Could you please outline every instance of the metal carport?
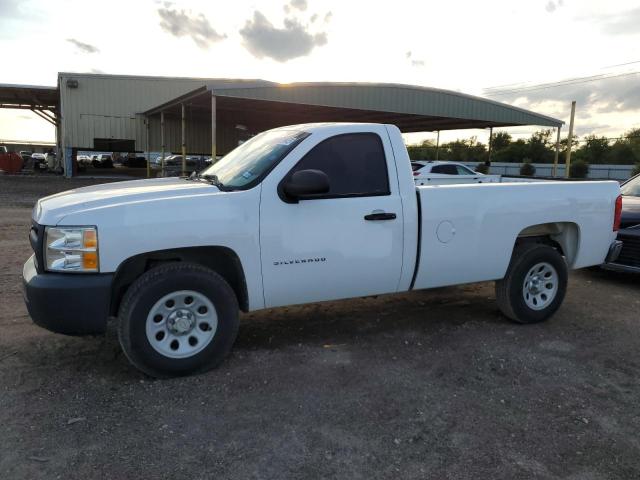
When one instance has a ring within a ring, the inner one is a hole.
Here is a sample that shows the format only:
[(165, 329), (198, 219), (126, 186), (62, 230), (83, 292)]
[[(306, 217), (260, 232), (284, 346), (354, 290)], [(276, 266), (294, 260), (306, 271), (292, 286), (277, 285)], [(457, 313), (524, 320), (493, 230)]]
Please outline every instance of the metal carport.
[(160, 149), (164, 152), (167, 146), (164, 131), (166, 121), (181, 122), (181, 149), (184, 157), (190, 152), (187, 143), (187, 121), (209, 124), (208, 128), (212, 157), (230, 150), (237, 144), (233, 134), (234, 130), (241, 130), (249, 136), (267, 129), (290, 124), (336, 121), (389, 123), (398, 126), (402, 132), (421, 132), (460, 129), (487, 128), (533, 125), (557, 128), (559, 133), (563, 121), (498, 102), (453, 91), (408, 85), (371, 83), (339, 83), (329, 82), (281, 84), (259, 80), (217, 80), (142, 113), (147, 119), (149, 149)]

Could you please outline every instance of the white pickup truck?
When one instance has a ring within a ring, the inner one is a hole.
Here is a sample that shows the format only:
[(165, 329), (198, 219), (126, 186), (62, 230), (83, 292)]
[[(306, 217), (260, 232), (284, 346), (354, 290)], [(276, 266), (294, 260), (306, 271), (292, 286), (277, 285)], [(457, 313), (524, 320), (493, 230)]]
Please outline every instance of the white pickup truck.
[(120, 342), (130, 362), (147, 374), (160, 377), (188, 374), (217, 366), (232, 347), (238, 331), (239, 311), (390, 293), (482, 281), (496, 281), (497, 304), (507, 317), (522, 324), (544, 321), (558, 309), (565, 295), (568, 269), (598, 265), (615, 257), (621, 246), (616, 240), (621, 190), (616, 182), (586, 182), (506, 183), (416, 187), (401, 133), (395, 126), (374, 124), (310, 124), (278, 128), (255, 136), (197, 176), (112, 183), (68, 191), (39, 200), (34, 209), (30, 239), (35, 253), (23, 267), (24, 298), (33, 321), (47, 329), (66, 334), (94, 334), (104, 332), (108, 317), (117, 317)]

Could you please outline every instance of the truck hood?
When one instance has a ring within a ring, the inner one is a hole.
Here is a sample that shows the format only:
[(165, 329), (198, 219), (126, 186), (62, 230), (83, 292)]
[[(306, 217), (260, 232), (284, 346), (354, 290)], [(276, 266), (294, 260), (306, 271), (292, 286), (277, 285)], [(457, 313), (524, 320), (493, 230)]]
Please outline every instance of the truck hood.
[(178, 178), (163, 178), (157, 179), (139, 180), (109, 183), (70, 190), (40, 199), (33, 210), (33, 219), (38, 223), (46, 225), (57, 225), (68, 215), (84, 211), (127, 204), (137, 202), (152, 201), (162, 199), (203, 194), (209, 194), (219, 192), (218, 188), (208, 183)]

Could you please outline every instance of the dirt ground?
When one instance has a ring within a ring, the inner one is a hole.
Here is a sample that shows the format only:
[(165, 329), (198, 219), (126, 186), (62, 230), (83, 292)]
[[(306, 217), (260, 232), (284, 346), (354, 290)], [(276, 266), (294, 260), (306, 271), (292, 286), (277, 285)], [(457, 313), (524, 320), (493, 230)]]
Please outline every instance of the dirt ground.
[(21, 297), (21, 266), (30, 253), (27, 236), (31, 207), (37, 197), (85, 184), (87, 180), (0, 178), (0, 479), (113, 479), (298, 478), (605, 479), (640, 479), (640, 278), (597, 271), (573, 272), (566, 301), (556, 316), (545, 324), (524, 327), (510, 323), (497, 312), (492, 283), (264, 311), (243, 316), (238, 341), (230, 358), (219, 369), (200, 376), (166, 381), (152, 381), (131, 367), (121, 352), (113, 328), (106, 337), (74, 338), (50, 333), (31, 324)]

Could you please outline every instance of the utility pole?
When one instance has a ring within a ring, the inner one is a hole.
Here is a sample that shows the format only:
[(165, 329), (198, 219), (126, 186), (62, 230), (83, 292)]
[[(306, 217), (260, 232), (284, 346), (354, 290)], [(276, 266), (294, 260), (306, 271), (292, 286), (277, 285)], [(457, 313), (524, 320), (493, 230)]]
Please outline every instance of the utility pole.
[(181, 138), (182, 136), (182, 170), (181, 175), (184, 176), (186, 175), (186, 111), (184, 102), (181, 106), (181, 121), (182, 133)]
[(147, 178), (150, 178), (150, 141), (149, 137), (150, 133), (150, 119), (146, 117), (145, 121), (146, 127), (146, 174)]
[(216, 96), (212, 94), (211, 99), (211, 123), (212, 121), (211, 133), (212, 137), (211, 148), (212, 164), (216, 163), (217, 150), (216, 139), (217, 121), (217, 117)]
[(493, 141), (493, 127), (490, 127), (489, 143), (488, 150), (487, 171), (486, 173), (489, 173), (489, 171), (491, 164), (492, 153)]
[(161, 176), (164, 177), (165, 175), (165, 132), (164, 127), (165, 129), (165, 124), (164, 111), (161, 111), (160, 115), (161, 129), (161, 166)]
[(570, 176), (571, 151), (573, 134), (575, 113), (576, 101), (572, 101), (571, 110), (571, 115), (570, 119), (569, 132), (567, 142), (567, 147), (565, 167), (565, 178), (569, 178)]
[(559, 127), (556, 127), (557, 132), (557, 136), (555, 148), (554, 163), (553, 165), (552, 176), (555, 177), (557, 176), (557, 170), (559, 158), (560, 140), (561, 130), (561, 126), (557, 126)]

